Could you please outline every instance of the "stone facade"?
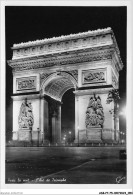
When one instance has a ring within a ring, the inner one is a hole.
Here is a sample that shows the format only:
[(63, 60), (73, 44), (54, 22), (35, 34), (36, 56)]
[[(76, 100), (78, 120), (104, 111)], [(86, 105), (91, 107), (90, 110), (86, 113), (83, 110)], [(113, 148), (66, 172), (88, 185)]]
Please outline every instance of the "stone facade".
[[(61, 141), (61, 102), (63, 94), (69, 89), (74, 88), (75, 100), (75, 142), (88, 142), (108, 140), (115, 140), (119, 131), (118, 124), (116, 125), (112, 115), (111, 115), (109, 111), (114, 108), (114, 104), (106, 104), (106, 100), (108, 95), (109, 90), (114, 88), (118, 89), (119, 85), (119, 72), (123, 67), (121, 60), (119, 51), (113, 32), (111, 28), (107, 28), (94, 31), (90, 31), (83, 33), (58, 37), (25, 43), (14, 44), (12, 48), (13, 52), (12, 60), (7, 61), (10, 67), (11, 65), (13, 72), (13, 140), (26, 140), (24, 141), (40, 140), (44, 142), (48, 140), (53, 142), (60, 143)], [(24, 112), (27, 108), (30, 111)], [(90, 102), (94, 100), (92, 104)], [(96, 104), (99, 106), (96, 108)]]

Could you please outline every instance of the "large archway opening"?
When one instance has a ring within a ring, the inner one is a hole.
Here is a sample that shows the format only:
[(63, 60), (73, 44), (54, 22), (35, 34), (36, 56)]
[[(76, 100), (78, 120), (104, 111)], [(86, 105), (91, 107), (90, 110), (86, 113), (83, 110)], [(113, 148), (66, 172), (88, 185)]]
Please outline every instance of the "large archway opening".
[(64, 94), (62, 98), (61, 113), (61, 140), (62, 142), (71, 143), (74, 141), (75, 137), (75, 96), (73, 92), (74, 90), (74, 88), (67, 90)]
[[(56, 73), (51, 76), (46, 80), (42, 89), (43, 89), (43, 91), (44, 97), (46, 102), (47, 100), (47, 114), (44, 114), (44, 123), (47, 121), (47, 125), (44, 124), (44, 126), (44, 127), (48, 126), (46, 127), (48, 128), (44, 128), (44, 134), (46, 139), (47, 137), (49, 141), (53, 144), (57, 144), (63, 142), (63, 141), (69, 143), (73, 142), (75, 135), (75, 96), (73, 92), (77, 86), (76, 83), (75, 79), (69, 74), (64, 72), (59, 72), (61, 73)], [(45, 105), (44, 111), (46, 110), (46, 106)]]

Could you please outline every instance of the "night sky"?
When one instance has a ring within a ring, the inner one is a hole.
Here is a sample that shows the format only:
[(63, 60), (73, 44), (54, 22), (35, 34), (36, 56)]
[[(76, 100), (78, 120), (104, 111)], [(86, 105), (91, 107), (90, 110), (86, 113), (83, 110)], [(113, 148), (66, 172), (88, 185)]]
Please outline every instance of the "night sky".
[[(64, 7), (47, 7), (43, 6), (39, 7), (21, 6), (7, 6), (5, 11), (6, 15), (6, 25), (5, 23), (6, 31), (6, 60), (10, 60), (12, 57), (12, 52), (10, 48), (12, 47), (14, 43), (18, 43), (37, 40), (41, 39), (54, 37), (64, 35), (68, 35), (74, 33), (84, 32), (90, 30), (95, 30), (101, 28), (105, 28), (110, 27), (113, 29), (120, 51), (121, 58), (124, 65), (124, 69), (120, 73), (120, 90), (121, 104), (126, 104), (126, 7)], [(12, 71), (10, 67), (6, 64), (6, 122), (7, 140), (11, 139), (12, 123), (12, 102), (11, 97), (13, 89), (12, 88)], [(70, 113), (70, 105), (67, 111), (67, 105), (65, 109), (66, 114)], [(70, 117), (70, 122), (73, 126), (73, 118), (75, 117)], [(69, 100), (69, 95), (65, 94), (67, 101)], [(65, 102), (65, 97), (63, 101)], [(71, 94), (70, 98), (72, 98)]]

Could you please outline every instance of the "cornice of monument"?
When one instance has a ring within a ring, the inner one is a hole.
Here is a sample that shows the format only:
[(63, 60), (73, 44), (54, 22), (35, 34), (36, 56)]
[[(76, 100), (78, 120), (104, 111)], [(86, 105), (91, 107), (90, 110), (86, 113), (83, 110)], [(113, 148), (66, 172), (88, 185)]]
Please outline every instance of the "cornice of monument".
[[(117, 62), (118, 69), (118, 71), (122, 69), (122, 62), (119, 62), (119, 58), (115, 59), (115, 56), (117, 55), (113, 55), (115, 52), (114, 46), (107, 47), (106, 45), (106, 47), (102, 47), (93, 49), (86, 49), (81, 52), (68, 52), (63, 55), (56, 55), (38, 56), (30, 58), (13, 60), (9, 60), (8, 63), (13, 69), (13, 71), (15, 71), (32, 70), (41, 68), (52, 67), (60, 65), (71, 65), (80, 63), (85, 62), (97, 61), (101, 60), (114, 59), (115, 65)], [(119, 64), (121, 65), (118, 66), (118, 63)]]
[(9, 59), (8, 63), (14, 70), (15, 71), (27, 70), (32, 69), (36, 69), (40, 68), (51, 67), (59, 65), (63, 65), (74, 64), (78, 63), (95, 61), (108, 59), (112, 59), (112, 55), (114, 51), (114, 49), (115, 48), (111, 47), (108, 49), (107, 50), (106, 46), (104, 50), (102, 46), (101, 50), (99, 47), (99, 50), (85, 50), (80, 53), (78, 52), (70, 52), (64, 55), (54, 55), (56, 56), (48, 55), (47, 57), (41, 56), (24, 59), (10, 60)]
[(12, 49), (20, 48), (24, 47), (28, 47), (37, 45), (37, 46), (42, 44), (46, 44), (54, 42), (63, 41), (73, 39), (83, 38), (89, 36), (94, 36), (104, 34), (108, 32), (111, 32), (112, 31), (110, 27), (107, 28), (94, 30), (90, 31), (92, 30), (90, 30), (86, 32), (77, 33), (68, 35), (64, 35), (57, 37), (47, 38), (40, 40), (32, 41), (24, 42), (16, 44), (13, 45)]
[(66, 52), (78, 50), (86, 48), (93, 48), (101, 46), (109, 45), (114, 44), (117, 51), (118, 55), (120, 54), (115, 38), (115, 37), (111, 28), (109, 28), (105, 29), (97, 30), (93, 31), (89, 31), (84, 33), (80, 33), (72, 35), (68, 35), (59, 37), (55, 37), (47, 39), (17, 44), (14, 44), (12, 48), (13, 50), (13, 56), (12, 60), (16, 59), (20, 59), (24, 58), (37, 56), (42, 55), (52, 54), (61, 53), (66, 51)]
[[(18, 71), (34, 69), (43, 68), (58, 65), (76, 64), (77, 63), (96, 61), (96, 60), (111, 59), (111, 55), (116, 52), (115, 58), (115, 64), (117, 60), (118, 71), (123, 68), (123, 64), (120, 57), (120, 54), (115, 37), (111, 28), (106, 29), (97, 30), (93, 31), (89, 31), (84, 33), (79, 33), (77, 34), (58, 37), (54, 37), (49, 39), (18, 44), (14, 44), (13, 51), (13, 56), (12, 60), (9, 60), (8, 63), (13, 69), (13, 71)], [(49, 41), (51, 44), (49, 45)]]

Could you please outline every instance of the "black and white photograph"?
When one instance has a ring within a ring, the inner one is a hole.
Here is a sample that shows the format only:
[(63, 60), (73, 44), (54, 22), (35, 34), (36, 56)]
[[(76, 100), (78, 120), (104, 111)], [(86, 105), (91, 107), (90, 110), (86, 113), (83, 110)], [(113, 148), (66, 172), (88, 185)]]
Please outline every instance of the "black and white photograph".
[(127, 125), (127, 68), (127, 17), (128, 11), (126, 5), (110, 6), (105, 6), (63, 5), (39, 5), (33, 6), (31, 2), (30, 5), (5, 5), (4, 9), (5, 17), (5, 61), (3, 65), (5, 65), (5, 97), (5, 126), (4, 136), (5, 136), (5, 175), (4, 180), (5, 184), (16, 185), (22, 186), (26, 184), (35, 188), (37, 184), (45, 188), (45, 185), (52, 186), (67, 184), (71, 185), (76, 184), (79, 186), (95, 184), (112, 184), (119, 185), (120, 190), (123, 184), (127, 185), (127, 151), (128, 138)]

